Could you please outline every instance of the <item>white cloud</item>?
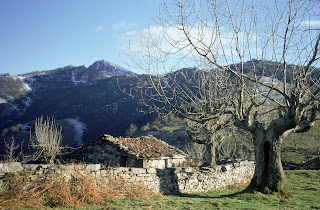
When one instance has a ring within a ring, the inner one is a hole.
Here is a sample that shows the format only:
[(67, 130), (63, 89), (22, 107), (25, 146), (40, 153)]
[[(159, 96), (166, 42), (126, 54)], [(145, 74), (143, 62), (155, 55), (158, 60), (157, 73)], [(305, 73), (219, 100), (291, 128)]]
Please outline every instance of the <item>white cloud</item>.
[(96, 28), (96, 32), (99, 32), (104, 30), (104, 27), (102, 25), (98, 25)]
[[(142, 30), (138, 31), (133, 30), (125, 33), (120, 36), (121, 50), (126, 50), (130, 47), (131, 52), (145, 54), (145, 55), (150, 53), (159, 55), (163, 52), (169, 52), (179, 56), (193, 56), (191, 57), (199, 56), (190, 43), (183, 32), (173, 25), (169, 27), (155, 26), (151, 26)], [(187, 34), (197, 48), (203, 53), (206, 53), (209, 48), (217, 57), (222, 56), (230, 56), (238, 53), (233, 49), (237, 41), (235, 33), (231, 31), (221, 28), (220, 34), (217, 34), (213, 27), (209, 26), (198, 28), (195, 27), (191, 28), (187, 28)], [(237, 36), (239, 47), (244, 53), (250, 48), (250, 51), (258, 45), (250, 42), (252, 45), (248, 46), (248, 37), (246, 33), (239, 32)], [(252, 33), (250, 35), (252, 40), (257, 40), (258, 38), (256, 34)]]
[[(151, 26), (142, 30), (132, 30), (122, 34), (119, 38), (120, 44), (120, 51), (126, 54), (128, 54), (136, 60), (132, 63), (139, 62), (139, 67), (132, 65), (140, 70), (147, 72), (151, 72), (155, 74), (161, 73), (160, 74), (188, 66), (196, 66), (204, 64), (203, 57), (198, 54), (191, 45), (185, 34), (175, 26), (173, 25), (168, 27), (158, 26)], [(209, 57), (214, 56), (218, 63), (222, 64), (226, 64), (226, 58), (228, 62), (235, 63), (240, 61), (235, 48), (236, 35), (227, 29), (221, 29), (220, 34), (216, 33), (211, 26), (199, 28), (189, 27), (187, 32), (194, 45), (203, 53), (207, 53), (209, 49), (211, 51)], [(256, 43), (248, 44), (247, 34), (239, 32), (237, 37), (239, 41), (239, 48), (243, 54), (254, 53), (260, 52)], [(256, 34), (252, 33), (250, 37), (254, 40), (259, 40)]]
[(320, 20), (305, 20), (307, 21), (302, 21), (301, 24), (303, 26), (319, 27), (320, 27)]
[(128, 22), (124, 20), (122, 21), (121, 21), (117, 23), (113, 24), (112, 28), (115, 30), (131, 30), (138, 27), (137, 26), (135, 23), (128, 23)]

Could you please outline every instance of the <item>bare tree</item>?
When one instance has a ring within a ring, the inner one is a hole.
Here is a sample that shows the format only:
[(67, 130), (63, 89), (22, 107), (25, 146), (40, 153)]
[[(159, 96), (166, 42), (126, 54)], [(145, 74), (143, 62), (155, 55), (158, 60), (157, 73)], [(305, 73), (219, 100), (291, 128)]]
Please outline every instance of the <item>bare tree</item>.
[[(319, 0), (257, 1), (225, 1), (209, 0), (205, 1), (181, 0), (173, 0), (164, 3), (158, 18), (151, 27), (141, 32), (141, 41), (139, 47), (132, 41), (129, 48), (133, 66), (148, 73), (148, 80), (136, 84), (143, 98), (147, 102), (153, 101), (153, 105), (164, 111), (175, 111), (191, 120), (199, 123), (214, 120), (218, 121), (229, 116), (235, 126), (250, 132), (254, 138), (255, 148), (255, 173), (250, 185), (262, 191), (267, 188), (276, 191), (281, 190), (284, 177), (280, 154), (282, 143), (291, 132), (303, 132), (309, 129), (317, 118), (320, 87), (320, 70), (314, 67), (319, 66), (319, 46), (320, 40), (319, 27), (320, 5)], [(172, 72), (182, 66), (189, 66), (193, 68)]]
[[(9, 162), (9, 163), (18, 161), (21, 156), (22, 156), (22, 152), (23, 142), (22, 142), (20, 147), (20, 144), (16, 144), (16, 143), (13, 135), (10, 143), (6, 142), (6, 140), (4, 140), (4, 142), (6, 149), (6, 154), (4, 156), (5, 162)], [(16, 150), (20, 148), (21, 149), (18, 156), (16, 153), (18, 152)]]
[(234, 128), (233, 126), (232, 126), (228, 128), (224, 131), (229, 133), (229, 137), (227, 137), (217, 150), (218, 150), (219, 159), (241, 159), (252, 160), (254, 156), (253, 151), (254, 153), (254, 147), (251, 134), (248, 132)]
[(59, 128), (55, 123), (55, 122), (54, 118), (47, 117), (47, 120), (43, 120), (43, 117), (41, 117), (36, 119), (35, 124), (35, 131), (33, 136), (30, 131), (30, 146), (36, 151), (31, 155), (30, 159), (35, 160), (41, 160), (48, 163), (54, 163), (56, 156), (61, 155), (63, 151), (67, 147), (63, 147), (61, 143), (62, 143), (62, 131), (61, 127)]
[(193, 163), (193, 165), (198, 167), (202, 165), (206, 159), (205, 155), (206, 151), (206, 148), (204, 144), (199, 144), (193, 141), (187, 143), (183, 146), (182, 150), (187, 153)]
[(228, 124), (227, 122), (220, 122), (216, 120), (210, 120), (203, 122), (197, 122), (189, 120), (187, 124), (187, 130), (188, 134), (194, 142), (205, 145), (207, 149), (206, 150), (207, 157), (206, 160), (206, 165), (210, 165), (212, 166), (216, 165), (216, 162), (218, 158), (219, 152), (217, 151), (221, 146), (224, 142), (226, 138), (230, 136), (231, 132), (226, 132), (225, 127), (229, 125)]

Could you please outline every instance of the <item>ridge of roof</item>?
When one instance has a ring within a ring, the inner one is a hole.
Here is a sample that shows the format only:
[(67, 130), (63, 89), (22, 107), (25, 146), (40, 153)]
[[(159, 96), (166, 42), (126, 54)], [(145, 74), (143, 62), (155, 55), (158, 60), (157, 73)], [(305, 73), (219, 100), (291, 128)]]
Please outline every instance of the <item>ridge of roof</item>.
[(114, 137), (110, 135), (106, 134), (105, 134), (99, 138), (112, 143), (118, 146), (125, 151), (129, 152), (128, 153), (137, 157), (151, 158), (172, 157), (187, 156), (184, 152), (177, 148), (151, 135), (134, 138)]

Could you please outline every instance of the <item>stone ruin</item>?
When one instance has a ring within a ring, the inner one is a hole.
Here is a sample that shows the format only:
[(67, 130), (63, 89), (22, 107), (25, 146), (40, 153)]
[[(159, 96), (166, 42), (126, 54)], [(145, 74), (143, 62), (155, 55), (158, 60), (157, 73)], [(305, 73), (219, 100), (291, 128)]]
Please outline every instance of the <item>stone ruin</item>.
[(68, 162), (94, 164), (101, 164), (113, 167), (117, 166), (120, 167), (152, 168), (158, 168), (162, 169), (177, 166), (181, 166), (186, 160), (187, 155), (182, 151), (152, 136), (146, 136), (134, 138), (113, 137), (105, 134), (94, 141), (65, 157), (64, 160)]

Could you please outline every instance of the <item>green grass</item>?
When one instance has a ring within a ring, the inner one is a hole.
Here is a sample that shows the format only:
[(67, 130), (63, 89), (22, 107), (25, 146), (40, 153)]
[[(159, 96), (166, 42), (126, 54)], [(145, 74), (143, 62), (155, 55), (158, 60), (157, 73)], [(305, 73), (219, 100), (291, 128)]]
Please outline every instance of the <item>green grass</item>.
[(316, 153), (320, 148), (320, 122), (318, 121), (309, 131), (301, 133), (294, 133), (288, 136), (286, 140), (284, 141), (283, 148), (285, 148), (289, 150), (294, 150), (297, 145), (297, 151), (312, 153)]
[(107, 208), (114, 209), (320, 209), (320, 201), (319, 197), (320, 193), (320, 171), (286, 171), (285, 188), (291, 192), (294, 198), (287, 198), (281, 197), (277, 194), (271, 194), (267, 195), (256, 192), (251, 192), (246, 190), (230, 189), (218, 192), (197, 193), (193, 194), (167, 195), (152, 199), (144, 199), (132, 200), (128, 199), (115, 201), (106, 201), (104, 205), (94, 207), (90, 206), (83, 206), (84, 208), (97, 209)]
[(285, 140), (282, 147), (282, 153), (281, 158), (284, 163), (297, 165), (308, 161), (308, 159), (313, 159), (320, 156), (320, 122), (317, 122), (309, 131), (301, 133), (296, 133), (292, 134), (286, 139)]
[(291, 164), (295, 164), (295, 165), (303, 163), (308, 161), (308, 158), (313, 159), (319, 157), (319, 155), (310, 155), (303, 152), (296, 151), (298, 152), (290, 151), (284, 151), (286, 152), (282, 152), (282, 162), (288, 163)]

